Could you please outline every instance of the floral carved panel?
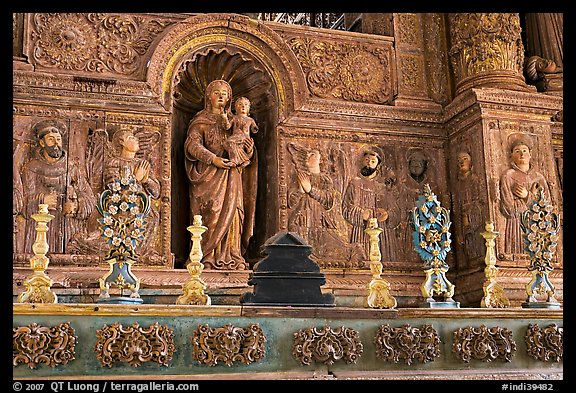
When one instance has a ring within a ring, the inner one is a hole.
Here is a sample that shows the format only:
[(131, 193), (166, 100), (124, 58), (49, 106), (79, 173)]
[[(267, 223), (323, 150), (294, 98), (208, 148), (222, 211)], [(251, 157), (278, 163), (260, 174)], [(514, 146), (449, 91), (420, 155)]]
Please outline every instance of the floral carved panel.
[(528, 354), (533, 358), (545, 362), (551, 361), (554, 362), (560, 362), (563, 358), (563, 328), (559, 327), (555, 324), (552, 324), (542, 329), (538, 324), (530, 324), (526, 332), (525, 339)]
[(94, 13), (38, 13), (33, 15), (30, 36), (30, 56), (36, 64), (48, 68), (55, 68), (64, 70), (138, 77), (146, 62), (145, 56), (155, 37), (168, 26), (170, 22), (137, 15)]
[(342, 360), (349, 364), (356, 363), (363, 351), (363, 345), (359, 338), (359, 332), (353, 329), (344, 326), (333, 329), (327, 325), (321, 328), (312, 328), (302, 329), (294, 333), (294, 341), (292, 351), (293, 356), (303, 365), (309, 365), (313, 362), (322, 363), (329, 365), (334, 364), (337, 360)]
[(36, 368), (39, 364), (43, 363), (48, 366), (53, 367), (66, 364), (75, 359), (75, 349), (76, 341), (75, 330), (71, 327), (69, 323), (62, 323), (58, 325), (50, 327), (46, 327), (32, 322), (30, 325), (13, 328), (13, 366), (17, 366), (21, 363), (26, 364), (32, 369)]
[(313, 95), (323, 98), (334, 98), (349, 101), (382, 104), (390, 104), (394, 97), (394, 77), (392, 63), (393, 49), (391, 45), (372, 46), (355, 43), (338, 42), (301, 37), (294, 37), (287, 41), (300, 63), (305, 73), (308, 86)]
[(96, 336), (97, 340), (94, 349), (97, 358), (102, 366), (112, 367), (117, 362), (124, 362), (129, 364), (133, 367), (137, 367), (148, 362), (155, 362), (159, 365), (168, 366), (172, 359), (173, 355), (176, 350), (173, 340), (174, 333), (172, 329), (166, 326), (161, 326), (157, 323), (152, 324), (148, 328), (140, 327), (138, 323), (134, 322), (132, 326), (126, 327), (116, 321), (112, 326), (104, 325), (102, 329), (96, 331)]
[(410, 365), (416, 360), (422, 363), (433, 361), (440, 356), (440, 339), (436, 330), (430, 325), (425, 325), (420, 328), (413, 327), (407, 324), (393, 329), (390, 325), (381, 325), (376, 334), (374, 341), (376, 349), (376, 356), (386, 362), (399, 363), (402, 358), (406, 364)]
[(459, 329), (453, 333), (453, 345), (452, 352), (462, 361), (468, 363), (473, 359), (489, 362), (498, 359), (510, 362), (516, 351), (516, 344), (511, 330), (497, 326), (490, 328), (483, 325), (477, 328), (471, 326)]
[(210, 328), (208, 324), (201, 325), (195, 330), (192, 338), (193, 354), (193, 359), (204, 365), (216, 366), (219, 362), (231, 366), (237, 362), (248, 365), (248, 364), (261, 361), (265, 355), (265, 348), (266, 338), (263, 331), (258, 324), (251, 324), (246, 328), (236, 327), (230, 324), (217, 328)]

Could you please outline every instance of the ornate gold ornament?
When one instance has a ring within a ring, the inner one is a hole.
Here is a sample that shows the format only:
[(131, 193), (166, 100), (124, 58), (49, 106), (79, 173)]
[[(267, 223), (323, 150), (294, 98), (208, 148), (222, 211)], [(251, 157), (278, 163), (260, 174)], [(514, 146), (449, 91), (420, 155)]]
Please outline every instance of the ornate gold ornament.
[[(452, 299), (455, 287), (446, 277), (449, 267), (445, 260), (448, 253), (451, 249), (450, 228), (451, 224), (449, 211), (441, 205), (427, 182), (423, 187), (423, 194), (419, 196), (410, 216), (413, 229), (413, 242), (414, 248), (424, 262), (424, 271), (426, 278), (421, 287), (422, 294), (426, 298), (423, 307), (459, 307), (459, 303)], [(434, 298), (435, 295), (441, 295), (444, 300), (438, 303)]]
[[(540, 188), (539, 193), (526, 210), (522, 213), (520, 222), (524, 235), (525, 250), (530, 256), (530, 264), (528, 269), (532, 274), (532, 280), (526, 285), (527, 301), (521, 305), (526, 308), (560, 308), (560, 304), (555, 298), (555, 287), (549, 280), (549, 273), (553, 270), (552, 263), (559, 239), (560, 215), (554, 211), (554, 208), (546, 196), (543, 188)], [(539, 302), (536, 298), (537, 294), (546, 295), (546, 301)]]
[(210, 328), (208, 324), (199, 325), (192, 338), (192, 355), (194, 360), (204, 365), (215, 366), (220, 362), (230, 366), (237, 362), (242, 363), (247, 365), (252, 363), (261, 361), (265, 355), (265, 348), (266, 338), (263, 331), (258, 324), (251, 324), (246, 328), (235, 327), (231, 324), (227, 324), (219, 328)]
[(13, 366), (17, 366), (21, 363), (26, 364), (32, 369), (36, 368), (39, 364), (43, 363), (48, 366), (53, 367), (66, 364), (75, 359), (75, 349), (76, 341), (75, 330), (71, 327), (69, 323), (64, 323), (51, 327), (42, 326), (32, 322), (30, 325), (13, 328)]
[(313, 362), (322, 363), (329, 365), (334, 364), (337, 360), (342, 360), (349, 364), (356, 363), (363, 352), (363, 346), (359, 338), (359, 332), (353, 329), (344, 326), (334, 329), (328, 326), (320, 328), (312, 328), (302, 329), (294, 333), (294, 341), (292, 349), (292, 354), (303, 365), (309, 365)]
[(368, 226), (364, 231), (370, 236), (370, 249), (369, 253), (370, 263), (370, 269), (373, 277), (368, 286), (368, 292), (367, 303), (370, 308), (393, 308), (397, 306), (397, 301), (390, 293), (390, 283), (381, 277), (383, 267), (381, 261), (381, 253), (379, 247), (379, 236), (384, 229), (378, 227), (377, 218), (370, 218)]
[(201, 247), (201, 241), (202, 235), (208, 228), (202, 225), (202, 217), (199, 215), (194, 215), (193, 220), (193, 225), (186, 227), (191, 234), (192, 244), (189, 256), (190, 260), (186, 267), (191, 277), (183, 284), (183, 290), (184, 294), (178, 297), (176, 304), (191, 305), (211, 305), (211, 298), (205, 294), (206, 284), (200, 277), (203, 270), (204, 266), (201, 262), (203, 255)]
[(45, 272), (49, 264), (49, 259), (46, 255), (49, 250), (49, 246), (47, 239), (48, 223), (55, 217), (48, 212), (48, 204), (39, 204), (39, 208), (38, 213), (31, 215), (36, 222), (36, 239), (32, 248), (35, 255), (30, 260), (30, 265), (33, 272), (23, 283), (27, 289), (17, 297), (17, 302), (22, 303), (57, 303), (57, 295), (50, 289), (52, 281)]
[(173, 354), (176, 350), (173, 340), (173, 329), (155, 323), (147, 328), (140, 327), (138, 323), (134, 322), (132, 326), (125, 328), (122, 324), (115, 322), (112, 326), (104, 325), (102, 329), (96, 331), (96, 343), (94, 349), (97, 358), (103, 367), (106, 366), (111, 368), (116, 362), (124, 362), (128, 363), (133, 367), (137, 367), (146, 362), (156, 362), (160, 366), (168, 366), (172, 360)]
[[(103, 216), (99, 219), (102, 236), (109, 246), (109, 250), (105, 258), (111, 267), (108, 274), (99, 279), (101, 291), (98, 302), (125, 303), (143, 303), (138, 293), (140, 281), (131, 271), (132, 264), (136, 262), (138, 258), (135, 247), (143, 240), (147, 222), (145, 220), (150, 211), (150, 198), (139, 186), (132, 174), (127, 171), (120, 179), (114, 179), (101, 194), (97, 204), (97, 211)], [(121, 297), (110, 299), (109, 291), (111, 286), (117, 286), (120, 290), (129, 289), (131, 293), (129, 298)]]
[(545, 362), (560, 362), (563, 358), (563, 328), (553, 324), (549, 325), (542, 330), (538, 324), (529, 324), (525, 337), (525, 341), (528, 354), (533, 358)]
[(415, 359), (423, 363), (431, 361), (440, 356), (440, 339), (436, 330), (430, 325), (425, 325), (420, 328), (415, 328), (407, 324), (393, 329), (389, 324), (380, 326), (374, 339), (376, 354), (377, 357), (387, 362), (399, 363), (402, 358), (407, 365), (411, 365)]
[(494, 230), (494, 222), (487, 222), (485, 225), (485, 231), (480, 233), (485, 240), (486, 246), (486, 251), (485, 262), (486, 266), (484, 270), (486, 278), (483, 287), (484, 295), (481, 301), (481, 308), (506, 308), (510, 306), (510, 302), (504, 294), (504, 290), (496, 280), (498, 269), (496, 266), (495, 239), (499, 233)]
[(460, 328), (453, 333), (453, 346), (452, 351), (460, 361), (468, 363), (473, 359), (489, 362), (498, 359), (510, 362), (516, 351), (516, 344), (514, 340), (512, 331), (506, 328), (497, 327), (488, 328), (482, 324), (479, 328), (472, 327)]

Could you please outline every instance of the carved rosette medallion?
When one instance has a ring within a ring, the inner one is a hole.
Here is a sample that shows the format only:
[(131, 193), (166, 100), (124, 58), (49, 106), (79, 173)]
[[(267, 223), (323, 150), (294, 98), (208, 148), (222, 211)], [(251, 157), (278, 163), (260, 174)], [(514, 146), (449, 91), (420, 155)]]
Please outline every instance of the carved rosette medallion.
[(508, 88), (519, 90), (528, 90), (523, 77), (524, 49), (521, 38), (520, 16), (516, 13), (456, 13), (449, 16), (450, 34), (452, 45), (449, 52), (458, 85), (456, 95), (467, 88), (476, 87), (481, 85)]
[(30, 325), (13, 328), (13, 366), (18, 366), (20, 363), (27, 364), (30, 369), (36, 368), (39, 364), (43, 363), (48, 366), (53, 367), (66, 364), (75, 359), (75, 349), (76, 341), (75, 330), (71, 327), (69, 323), (64, 323), (51, 327), (42, 326), (32, 322)]
[(525, 337), (525, 341), (527, 348), (528, 355), (537, 360), (545, 362), (560, 362), (563, 358), (563, 328), (559, 327), (555, 324), (551, 324), (543, 329), (542, 330), (538, 324), (529, 324)]
[(422, 363), (433, 361), (440, 356), (440, 339), (436, 330), (430, 325), (425, 325), (421, 328), (411, 327), (408, 323), (400, 327), (393, 328), (389, 325), (381, 325), (374, 339), (377, 357), (387, 362), (399, 363), (402, 358), (406, 364), (411, 365), (415, 359)]
[(104, 325), (102, 329), (96, 331), (96, 336), (97, 340), (94, 349), (97, 358), (103, 367), (106, 366), (111, 368), (116, 362), (124, 362), (128, 363), (133, 367), (137, 367), (147, 362), (155, 362), (159, 365), (168, 366), (172, 359), (173, 354), (176, 350), (173, 340), (173, 329), (155, 323), (147, 328), (140, 327), (138, 323), (134, 322), (132, 326), (126, 327), (116, 321), (112, 326)]
[(478, 328), (471, 327), (461, 328), (453, 333), (453, 346), (452, 351), (460, 361), (468, 363), (473, 359), (489, 362), (498, 359), (510, 362), (516, 351), (516, 344), (511, 330), (499, 327), (488, 328), (484, 325)]
[(293, 344), (292, 353), (295, 358), (303, 365), (309, 365), (313, 362), (322, 363), (329, 365), (334, 364), (337, 360), (342, 360), (349, 364), (356, 363), (363, 351), (363, 346), (359, 338), (359, 332), (353, 329), (345, 327), (341, 327), (334, 329), (328, 326), (320, 328), (309, 328), (300, 330), (294, 334), (295, 339)]
[(391, 47), (371, 47), (346, 43), (337, 43), (301, 38), (292, 38), (288, 43), (300, 62), (305, 73), (308, 86), (313, 95), (323, 98), (335, 98), (350, 101), (381, 104), (390, 104), (393, 99), (393, 86), (391, 66)]
[(135, 74), (142, 67), (145, 55), (153, 40), (170, 23), (133, 15), (94, 13), (36, 13), (33, 19), (33, 27), (31, 33), (31, 55), (34, 61), (40, 65), (50, 68), (58, 68), (66, 70), (127, 75)]
[(205, 365), (214, 366), (220, 362), (230, 366), (238, 362), (248, 365), (248, 364), (261, 361), (265, 355), (265, 348), (266, 338), (263, 331), (258, 324), (251, 324), (246, 328), (236, 327), (230, 324), (217, 328), (210, 328), (208, 324), (203, 325), (199, 325), (192, 338), (193, 354), (193, 359), (198, 362)]

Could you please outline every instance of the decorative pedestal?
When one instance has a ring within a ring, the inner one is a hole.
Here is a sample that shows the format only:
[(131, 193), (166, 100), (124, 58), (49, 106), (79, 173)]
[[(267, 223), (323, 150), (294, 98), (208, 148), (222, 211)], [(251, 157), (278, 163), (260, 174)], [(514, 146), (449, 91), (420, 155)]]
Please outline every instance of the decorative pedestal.
[(48, 213), (48, 204), (40, 204), (38, 213), (31, 215), (36, 222), (36, 238), (32, 248), (35, 255), (30, 259), (30, 266), (34, 273), (23, 282), (26, 290), (18, 296), (17, 301), (23, 303), (57, 303), (57, 295), (51, 291), (52, 280), (45, 273), (49, 263), (49, 259), (46, 255), (49, 249), (47, 239), (48, 223), (55, 217)]
[(320, 287), (326, 283), (325, 275), (320, 272), (319, 265), (309, 258), (312, 252), (312, 247), (306, 244), (304, 240), (294, 233), (288, 232), (280, 232), (268, 240), (264, 246), (267, 256), (255, 265), (248, 284), (254, 285), (254, 293), (243, 293), (240, 302), (246, 305), (291, 306), (303, 306), (328, 307), (335, 306), (333, 294), (322, 294)]

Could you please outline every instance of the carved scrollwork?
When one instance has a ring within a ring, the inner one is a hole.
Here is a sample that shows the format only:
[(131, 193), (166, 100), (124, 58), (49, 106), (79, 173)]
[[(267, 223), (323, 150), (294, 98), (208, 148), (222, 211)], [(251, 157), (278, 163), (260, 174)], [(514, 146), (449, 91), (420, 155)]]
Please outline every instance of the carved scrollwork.
[(140, 70), (145, 55), (153, 40), (169, 23), (132, 15), (93, 13), (84, 14), (74, 13), (40, 13), (34, 15), (34, 28), (31, 36), (33, 43), (32, 55), (35, 61), (46, 67), (77, 71), (84, 71), (100, 73), (114, 73), (124, 75), (131, 75)]
[(217, 328), (210, 328), (208, 324), (199, 325), (192, 338), (193, 352), (193, 358), (200, 363), (207, 365), (214, 366), (221, 362), (231, 367), (236, 361), (247, 365), (251, 363), (261, 361), (265, 355), (265, 348), (266, 338), (263, 331), (258, 324), (251, 324), (246, 328), (236, 327), (230, 324)]
[(510, 362), (516, 350), (516, 344), (511, 330), (499, 327), (488, 328), (484, 325), (478, 328), (471, 327), (461, 328), (453, 333), (453, 340), (454, 340), (452, 352), (462, 361), (468, 363), (472, 359), (480, 360), (485, 362), (489, 362), (496, 359), (501, 359)]
[(384, 104), (389, 104), (393, 99), (393, 85), (391, 69), (391, 47), (368, 47), (355, 44), (341, 43), (298, 38), (292, 38), (289, 44), (300, 62), (305, 73), (309, 88), (314, 95), (324, 98), (335, 98), (350, 101)]
[(555, 324), (551, 324), (543, 329), (542, 330), (538, 324), (529, 324), (525, 337), (525, 340), (528, 354), (535, 359), (546, 362), (547, 361), (551, 361), (560, 362), (563, 358), (563, 328), (559, 327)]
[(64, 365), (75, 359), (75, 347), (76, 341), (75, 330), (71, 327), (69, 323), (64, 323), (51, 327), (46, 327), (32, 322), (30, 325), (13, 328), (13, 366), (17, 366), (21, 363), (26, 364), (32, 369), (36, 368), (39, 364), (43, 363), (50, 367), (54, 367), (60, 365)]
[(411, 327), (408, 323), (400, 327), (393, 328), (389, 325), (381, 325), (374, 339), (377, 357), (387, 362), (398, 363), (402, 359), (410, 366), (415, 359), (424, 363), (431, 361), (440, 356), (440, 350), (439, 346), (440, 340), (438, 333), (431, 325), (425, 325), (421, 328)]
[(295, 338), (292, 350), (292, 355), (304, 365), (310, 365), (313, 361), (330, 365), (339, 360), (344, 360), (347, 364), (356, 363), (363, 351), (363, 345), (359, 338), (359, 332), (353, 329), (344, 326), (334, 329), (328, 326), (320, 328), (312, 328), (302, 329), (294, 333)]
[(172, 359), (173, 354), (176, 350), (173, 340), (173, 329), (155, 323), (147, 328), (140, 327), (138, 323), (134, 322), (132, 326), (126, 328), (117, 322), (110, 326), (106, 325), (101, 329), (96, 332), (97, 340), (94, 349), (97, 358), (100, 362), (102, 366), (112, 367), (115, 362), (128, 362), (132, 367), (137, 367), (146, 362), (156, 362), (160, 365), (168, 366)]

